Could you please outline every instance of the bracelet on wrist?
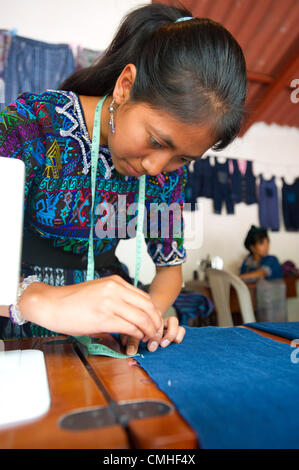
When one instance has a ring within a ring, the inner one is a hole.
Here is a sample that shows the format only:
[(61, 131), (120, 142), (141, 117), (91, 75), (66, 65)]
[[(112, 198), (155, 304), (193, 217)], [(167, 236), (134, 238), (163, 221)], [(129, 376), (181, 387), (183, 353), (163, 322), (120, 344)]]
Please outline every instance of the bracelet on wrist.
[(12, 323), (18, 325), (22, 325), (28, 321), (24, 319), (23, 319), (20, 312), (18, 304), (20, 298), (23, 293), (28, 286), (34, 282), (40, 282), (39, 278), (35, 275), (31, 275), (26, 278), (23, 279), (18, 288), (17, 298), (17, 302), (15, 304), (11, 304), (9, 307), (9, 317)]

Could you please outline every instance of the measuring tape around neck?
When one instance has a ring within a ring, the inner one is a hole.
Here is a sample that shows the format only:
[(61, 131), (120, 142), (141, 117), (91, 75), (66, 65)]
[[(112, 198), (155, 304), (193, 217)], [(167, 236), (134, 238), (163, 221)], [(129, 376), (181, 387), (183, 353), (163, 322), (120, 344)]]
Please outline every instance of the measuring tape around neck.
[[(92, 199), (90, 215), (90, 229), (88, 253), (87, 276), (86, 281), (94, 280), (94, 242), (93, 238), (94, 214), (95, 188), (96, 182), (97, 165), (99, 153), (101, 116), (102, 106), (107, 96), (106, 94), (98, 103), (96, 107), (93, 130), (91, 156), (91, 197)], [(142, 241), (144, 213), (145, 189), (145, 175), (142, 175), (139, 179), (138, 215), (137, 221), (136, 242), (136, 269), (134, 282), (134, 286), (137, 286), (141, 264), (142, 256)], [(101, 344), (94, 344), (89, 336), (75, 336), (75, 338), (87, 354), (96, 355), (104, 355), (122, 358), (133, 357), (121, 354)], [(138, 352), (135, 356), (139, 356)]]
[[(88, 253), (87, 278), (85, 279), (88, 281), (94, 279), (94, 246), (93, 233), (95, 189), (96, 181), (97, 165), (99, 153), (100, 140), (101, 118), (102, 107), (107, 95), (105, 95), (98, 103), (96, 107), (94, 121), (92, 140), (91, 159), (91, 197), (92, 199), (90, 215), (90, 229)], [(145, 192), (145, 175), (142, 175), (139, 179), (138, 210), (136, 240), (136, 265), (134, 282), (134, 286), (137, 286), (139, 277), (142, 259), (142, 248), (143, 228), (144, 214)]]
[(142, 259), (142, 251), (143, 227), (144, 215), (145, 193), (145, 175), (142, 175), (139, 179), (139, 184), (138, 207), (137, 229), (136, 234), (136, 266), (135, 271), (134, 286), (137, 287), (139, 276)]

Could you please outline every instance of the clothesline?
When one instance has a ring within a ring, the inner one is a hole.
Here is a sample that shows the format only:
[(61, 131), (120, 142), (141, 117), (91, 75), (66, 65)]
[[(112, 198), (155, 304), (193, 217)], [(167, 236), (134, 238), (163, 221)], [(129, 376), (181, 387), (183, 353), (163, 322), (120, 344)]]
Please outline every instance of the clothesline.
[[(85, 50), (91, 52), (95, 54), (99, 54), (99, 55), (104, 51), (100, 50), (97, 50), (85, 47), (82, 43), (75, 43), (73, 42), (68, 44), (69, 47), (75, 55), (79, 52), (83, 50)], [(10, 30), (6, 29), (4, 29), (2, 30), (13, 37), (18, 35), (18, 29), (16, 28), (11, 28)], [(47, 42), (48, 44), (48, 40), (43, 42)], [(52, 43), (50, 44), (54, 44), (56, 43)]]
[(202, 158), (209, 158), (207, 157), (217, 158), (217, 159), (219, 163), (224, 162), (227, 160), (240, 160), (245, 162), (250, 161), (254, 164), (268, 165), (275, 166), (283, 168), (288, 167), (294, 167), (299, 169), (299, 161), (295, 164), (283, 164), (270, 161), (256, 160), (247, 158), (247, 159), (239, 157), (237, 157), (229, 156), (225, 157), (210, 153), (208, 154), (203, 156)]
[[(250, 161), (252, 165), (253, 174), (258, 178), (262, 173), (266, 179), (270, 179), (273, 175), (277, 181), (281, 180), (286, 179), (288, 184), (291, 184), (299, 177), (299, 164), (283, 164), (279, 163), (248, 159), (216, 155), (211, 153), (208, 153), (201, 158), (204, 159), (209, 158), (210, 163), (213, 168), (216, 161), (213, 159), (217, 158), (217, 160), (220, 164), (231, 160), (246, 162)], [(195, 161), (192, 161), (188, 167), (190, 172), (193, 172), (194, 170)], [(291, 170), (292, 174), (287, 169), (294, 169), (298, 170), (298, 171)]]
[(277, 232), (280, 227), (280, 212), (282, 212), (284, 224), (287, 231), (299, 231), (299, 178), (292, 182), (284, 176), (281, 181), (276, 181), (277, 177), (273, 175), (268, 178), (262, 171), (257, 177), (253, 171), (253, 162), (247, 160), (246, 168), (242, 168), (237, 159), (227, 159), (222, 163), (217, 159), (214, 166), (210, 165), (210, 157), (195, 162), (193, 170), (188, 172), (188, 181), (185, 193), (186, 202), (191, 203), (187, 210), (198, 210), (194, 202), (201, 197), (213, 200), (214, 214), (221, 214), (223, 205), (225, 205), (227, 214), (235, 214), (234, 205), (242, 202), (249, 205), (258, 203), (258, 214), (260, 226)]

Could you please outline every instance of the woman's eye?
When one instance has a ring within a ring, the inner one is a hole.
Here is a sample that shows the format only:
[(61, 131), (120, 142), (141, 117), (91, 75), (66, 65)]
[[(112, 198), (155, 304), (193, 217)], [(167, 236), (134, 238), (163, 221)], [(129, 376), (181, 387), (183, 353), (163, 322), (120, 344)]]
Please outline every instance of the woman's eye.
[(150, 142), (152, 147), (156, 149), (162, 148), (162, 145), (152, 137), (150, 137)]
[(183, 157), (179, 158), (182, 160), (180, 161), (183, 161), (187, 163), (191, 163), (189, 159)]

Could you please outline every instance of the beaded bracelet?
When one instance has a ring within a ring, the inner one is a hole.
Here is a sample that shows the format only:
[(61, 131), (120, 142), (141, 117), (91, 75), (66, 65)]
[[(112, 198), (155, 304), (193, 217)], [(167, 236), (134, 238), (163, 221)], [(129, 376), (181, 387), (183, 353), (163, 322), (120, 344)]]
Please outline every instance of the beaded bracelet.
[(9, 307), (9, 317), (12, 323), (18, 325), (22, 325), (28, 321), (24, 319), (23, 319), (20, 312), (18, 305), (18, 303), (19, 299), (25, 290), (31, 283), (36, 282), (40, 282), (39, 278), (37, 276), (33, 275), (23, 279), (18, 288), (17, 299), (17, 300), (16, 304), (11, 304)]

